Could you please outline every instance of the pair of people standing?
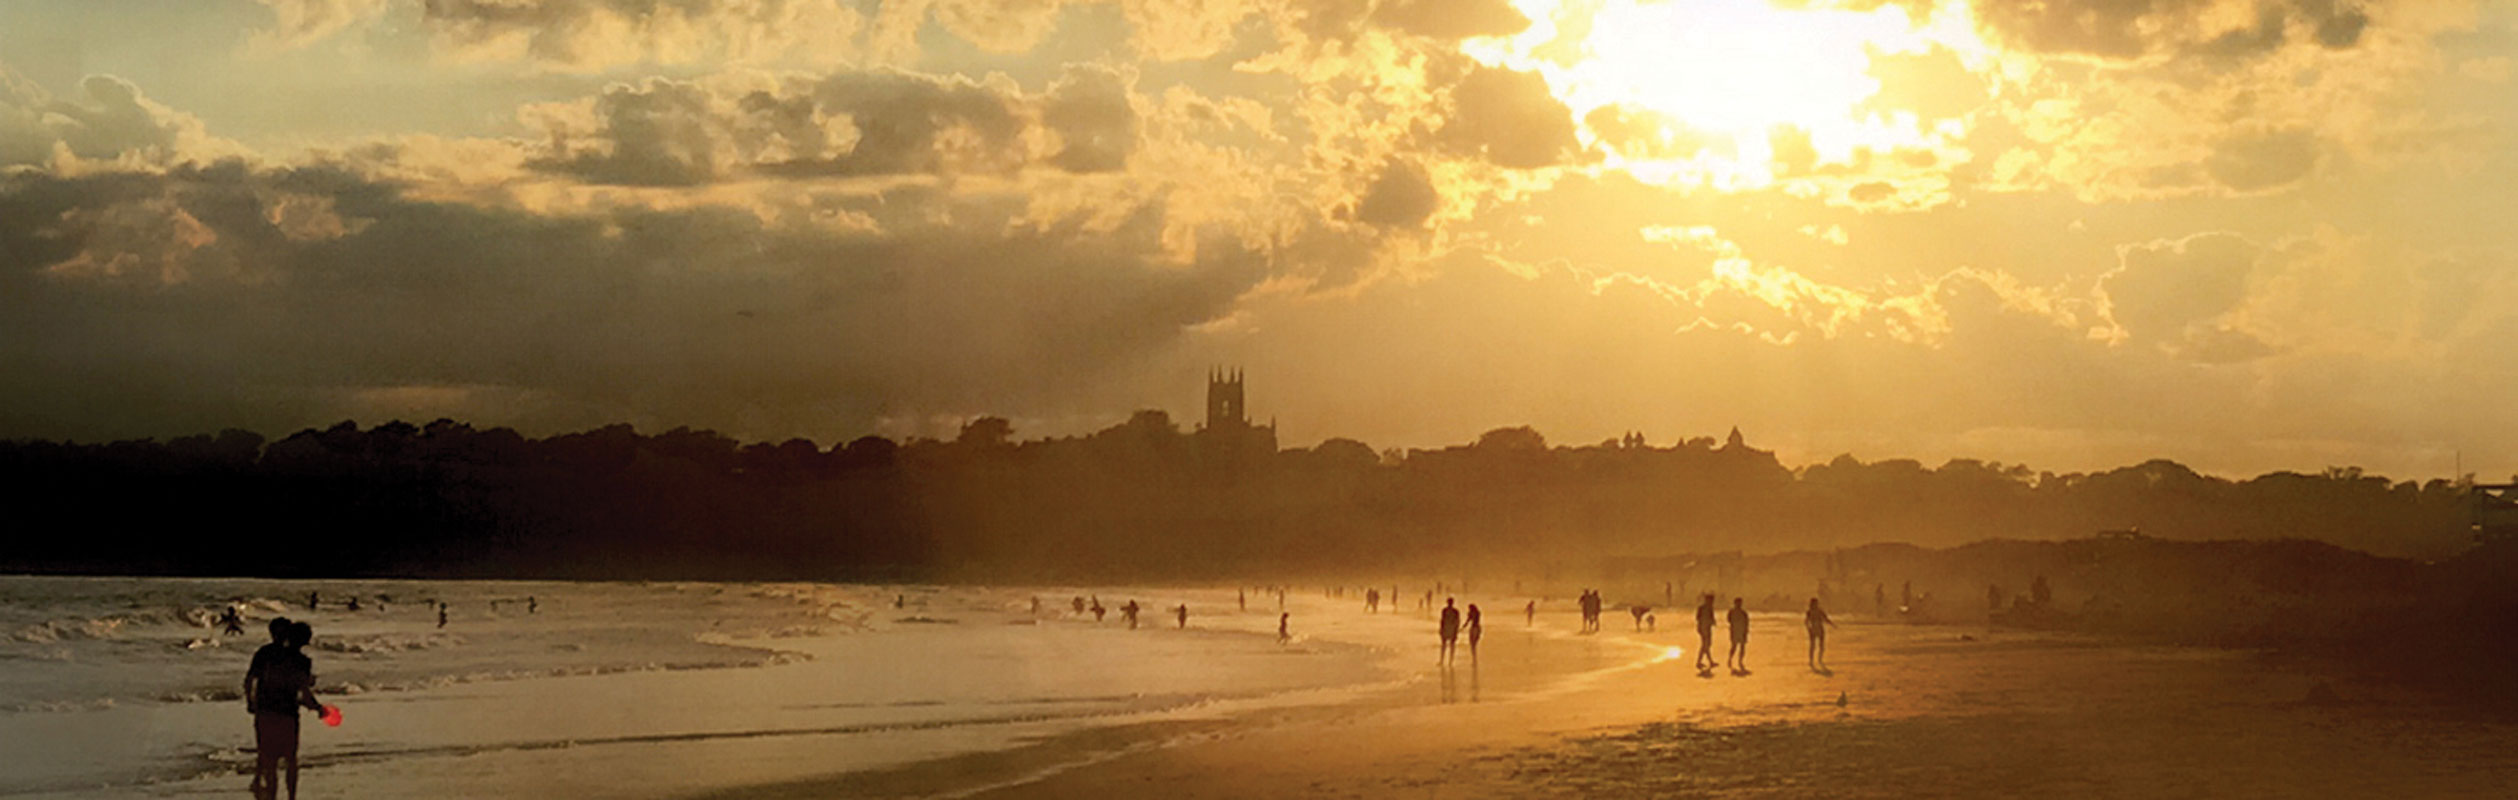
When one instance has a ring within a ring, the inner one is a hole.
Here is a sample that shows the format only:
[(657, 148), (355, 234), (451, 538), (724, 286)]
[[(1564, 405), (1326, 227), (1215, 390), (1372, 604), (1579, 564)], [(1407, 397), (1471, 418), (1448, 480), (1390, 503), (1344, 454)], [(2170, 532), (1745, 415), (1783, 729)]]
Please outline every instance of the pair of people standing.
[[(1438, 630), (1440, 645), (1437, 664), (1448, 664), (1456, 661), (1457, 640), (1463, 628), (1462, 616), (1453, 598), (1446, 598), (1445, 605), (1440, 614)], [(1465, 627), (1468, 635), (1473, 662), (1476, 658), (1478, 645), (1482, 637), (1482, 614), (1476, 604), (1470, 604), (1467, 611)]]
[(298, 781), (299, 709), (325, 710), (313, 693), (314, 678), (311, 659), (302, 651), (312, 638), (311, 625), (277, 617), (268, 624), (273, 641), (256, 651), (242, 685), (248, 711), (255, 721), (256, 767), (251, 789), (257, 798), (276, 798), (279, 788), (279, 762), (286, 759), (285, 783), (289, 798), (296, 798)]

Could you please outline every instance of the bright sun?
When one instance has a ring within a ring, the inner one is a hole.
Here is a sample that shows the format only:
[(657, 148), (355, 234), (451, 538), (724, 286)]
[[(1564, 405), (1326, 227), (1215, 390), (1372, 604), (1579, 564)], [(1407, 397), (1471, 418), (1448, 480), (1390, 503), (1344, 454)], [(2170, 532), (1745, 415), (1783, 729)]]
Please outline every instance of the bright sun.
[(1892, 3), (1861, 11), (1830, 8), (1778, 9), (1758, 0), (1517, 0), (1532, 28), (1507, 39), (1472, 40), (1463, 50), (1484, 63), (1540, 72), (1584, 124), (1585, 137), (1608, 154), (1611, 164), (1653, 181), (1751, 188), (1773, 182), (1773, 137), (1780, 128), (1805, 132), (1821, 161), (1844, 161), (1856, 151), (1928, 146), (1936, 135), (1956, 132), (1927, 129), (1911, 114), (1865, 107), (1882, 88), (1870, 67), (1874, 53), (1919, 53), (1938, 45), (1972, 56), (1985, 52), (1967, 24), (1965, 3), (1941, 3), (1932, 18), (1918, 22)]

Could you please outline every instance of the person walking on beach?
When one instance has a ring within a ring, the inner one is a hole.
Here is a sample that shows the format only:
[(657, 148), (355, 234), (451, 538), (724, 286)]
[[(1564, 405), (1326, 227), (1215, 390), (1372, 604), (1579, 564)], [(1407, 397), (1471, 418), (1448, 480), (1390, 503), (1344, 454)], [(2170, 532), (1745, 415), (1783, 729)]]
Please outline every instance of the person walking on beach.
[(1107, 609), (1098, 601), (1098, 596), (1094, 596), (1091, 601), (1090, 609), (1097, 623), (1104, 619)]
[(1187, 620), (1189, 614), (1187, 605), (1184, 603), (1176, 608), (1177, 614), (1178, 627), (1185, 630)]
[(1535, 625), (1535, 621), (1536, 603), (1534, 599), (1526, 602), (1525, 609), (1525, 627), (1527, 627)]
[(258, 650), (245, 678), (247, 708), (255, 722), (256, 764), (252, 790), (258, 798), (274, 798), (280, 786), (279, 761), (287, 760), (285, 782), (289, 798), (296, 798), (298, 781), (299, 708), (323, 709), (313, 692), (312, 664), (302, 650), (311, 640), (311, 625), (276, 618), (271, 625), (274, 643)]
[(1701, 670), (1711, 670), (1716, 664), (1711, 652), (1712, 641), (1716, 624), (1715, 595), (1709, 593), (1703, 596), (1702, 601), (1696, 612), (1696, 625), (1700, 638), (1699, 654), (1695, 665)]
[(1086, 612), (1086, 599), (1082, 596), (1074, 596), (1072, 600), (1071, 606), (1075, 614), (1080, 615)]
[(1805, 623), (1809, 636), (1809, 666), (1814, 670), (1825, 670), (1824, 660), (1826, 645), (1826, 628), (1836, 625), (1821, 607), (1819, 599), (1814, 597), (1810, 601), (1805, 617)]
[(1380, 599), (1380, 594), (1377, 588), (1372, 588), (1367, 590), (1366, 595), (1366, 604), (1368, 613), (1377, 613)]
[(1643, 621), (1645, 617), (1651, 611), (1650, 607), (1642, 605), (1635, 605), (1630, 608), (1630, 612), (1633, 618), (1633, 623), (1635, 630), (1640, 631), (1643, 629)]
[(1472, 602), (1467, 608), (1465, 627), (1473, 664), (1477, 662), (1479, 645), (1482, 635), (1482, 615), (1478, 606)]
[(1446, 598), (1444, 607), (1440, 613), (1438, 628), (1440, 647), (1438, 654), (1438, 664), (1449, 664), (1456, 656), (1456, 641), (1460, 631), (1461, 618), (1452, 598)]
[(1278, 633), (1279, 637), (1278, 641), (1282, 645), (1290, 642), (1290, 613), (1281, 613)]
[(1132, 599), (1120, 607), (1129, 629), (1133, 630), (1138, 627), (1140, 605)]
[(1745, 662), (1749, 631), (1749, 616), (1743, 606), (1743, 598), (1735, 598), (1733, 605), (1727, 615), (1730, 637), (1730, 646), (1726, 659), (1734, 674), (1746, 674)]
[(447, 626), (448, 618), (448, 605), (442, 601), (438, 603), (437, 612), (437, 628), (442, 629)]
[(529, 614), (538, 614), (538, 600), (536, 596), (529, 595), (527, 599)]

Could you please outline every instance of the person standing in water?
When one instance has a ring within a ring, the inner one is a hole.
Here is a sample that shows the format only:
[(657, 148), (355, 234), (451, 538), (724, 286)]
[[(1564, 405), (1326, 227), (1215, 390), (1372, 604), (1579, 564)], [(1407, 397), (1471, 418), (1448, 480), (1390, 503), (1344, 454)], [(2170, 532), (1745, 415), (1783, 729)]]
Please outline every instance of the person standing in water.
[(1699, 654), (1696, 660), (1696, 666), (1701, 670), (1709, 670), (1717, 665), (1711, 654), (1713, 633), (1716, 626), (1715, 595), (1709, 593), (1703, 596), (1702, 601), (1696, 612), (1696, 625), (1700, 638)]
[(437, 605), (437, 628), (442, 629), (447, 625), (448, 619), (448, 604), (441, 601)]
[(1535, 620), (1536, 604), (1535, 600), (1526, 601), (1525, 610), (1525, 627), (1527, 627), (1535, 625)]
[(1189, 614), (1187, 605), (1184, 603), (1177, 607), (1177, 619), (1178, 627), (1185, 630), (1187, 620)]
[(1809, 665), (1815, 670), (1825, 670), (1824, 661), (1826, 645), (1826, 628), (1836, 625), (1821, 607), (1819, 599), (1814, 597), (1810, 601), (1805, 617), (1805, 623), (1809, 636)]
[(1746, 673), (1745, 661), (1749, 632), (1749, 616), (1743, 606), (1743, 598), (1735, 598), (1733, 605), (1727, 615), (1730, 637), (1730, 646), (1726, 660), (1735, 674)]
[(1134, 630), (1138, 627), (1140, 607), (1137, 602), (1131, 599), (1120, 608), (1129, 629)]
[(1090, 609), (1097, 623), (1104, 620), (1107, 610), (1099, 601), (1097, 595), (1092, 598)]
[(311, 625), (276, 618), (271, 624), (274, 642), (257, 652), (245, 680), (247, 707), (255, 722), (256, 764), (252, 788), (257, 797), (274, 798), (280, 786), (279, 762), (286, 758), (285, 784), (291, 800), (298, 794), (299, 708), (323, 709), (313, 692), (314, 678), (310, 659), (302, 651), (311, 640)]
[(1478, 606), (1473, 603), (1467, 606), (1466, 621), (1466, 632), (1473, 663), (1477, 662), (1479, 645), (1482, 638), (1482, 615)]
[(1453, 599), (1445, 598), (1445, 607), (1441, 610), (1438, 625), (1439, 629), (1440, 647), (1438, 654), (1438, 664), (1447, 664), (1454, 660), (1456, 653), (1456, 643), (1460, 630), (1461, 620), (1459, 611), (1454, 605)]

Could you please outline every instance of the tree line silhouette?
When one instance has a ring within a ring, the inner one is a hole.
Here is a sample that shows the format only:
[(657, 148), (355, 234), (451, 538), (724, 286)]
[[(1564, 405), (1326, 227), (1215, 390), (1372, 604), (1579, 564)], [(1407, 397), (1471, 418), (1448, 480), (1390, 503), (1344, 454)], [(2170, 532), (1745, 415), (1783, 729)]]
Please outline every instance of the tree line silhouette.
[(1460, 447), (1382, 452), (1348, 438), (1290, 450), (1255, 449), (1212, 431), (1186, 431), (1158, 410), (1087, 436), (1022, 441), (1003, 418), (975, 419), (954, 440), (859, 438), (826, 448), (802, 439), (757, 444), (687, 427), (647, 436), (624, 424), (540, 438), (447, 420), (309, 429), (273, 442), (248, 431), (112, 443), (0, 442), (0, 474), (21, 532), (0, 557), (0, 571), (132, 574), (749, 579), (1188, 579), (1492, 566), (1484, 574), (1522, 574), (1535, 564), (1621, 555), (1820, 549), (1894, 540), (1938, 547), (1985, 539), (2064, 539), (2130, 527), (2158, 539), (2314, 539), (2385, 556), (2441, 559), (2469, 545), (2463, 488), (2446, 480), (2395, 482), (2350, 468), (2225, 480), (2161, 459), (2103, 472), (2059, 474), (1960, 458), (1933, 468), (1905, 459), (1864, 462), (1848, 456), (1795, 469), (1735, 437), (1652, 446), (1633, 436), (1586, 446), (1552, 446), (1530, 427), (1496, 429)]

